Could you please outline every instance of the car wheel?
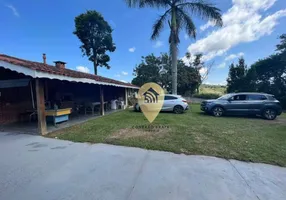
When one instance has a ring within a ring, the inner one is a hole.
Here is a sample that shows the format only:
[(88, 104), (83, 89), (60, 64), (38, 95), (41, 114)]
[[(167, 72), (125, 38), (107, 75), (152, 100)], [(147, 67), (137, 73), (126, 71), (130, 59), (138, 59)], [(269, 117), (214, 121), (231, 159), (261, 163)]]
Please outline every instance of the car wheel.
[(174, 107), (173, 112), (176, 114), (182, 114), (184, 112), (184, 108), (181, 106), (178, 105)]
[(224, 111), (222, 107), (217, 106), (212, 109), (212, 114), (216, 117), (221, 117), (224, 113)]
[(276, 119), (277, 115), (277, 113), (274, 109), (268, 108), (266, 109), (265, 109), (263, 113), (263, 117), (268, 120), (272, 120)]

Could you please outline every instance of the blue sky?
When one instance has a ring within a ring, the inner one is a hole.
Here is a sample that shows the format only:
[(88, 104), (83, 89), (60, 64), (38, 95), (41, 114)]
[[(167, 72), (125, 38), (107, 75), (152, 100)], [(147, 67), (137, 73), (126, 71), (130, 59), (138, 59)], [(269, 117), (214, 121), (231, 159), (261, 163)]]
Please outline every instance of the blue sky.
[[(133, 78), (132, 74), (134, 66), (140, 63), (141, 57), (153, 53), (158, 56), (162, 52), (168, 52), (168, 37), (169, 31), (167, 25), (157, 41), (150, 41), (151, 29), (154, 22), (163, 11), (154, 9), (134, 9), (128, 8), (123, 0), (76, 0), (72, 1), (56, 0), (0, 0), (0, 16), (1, 20), (0, 43), (0, 53), (30, 60), (42, 62), (42, 53), (46, 53), (49, 65), (56, 60), (61, 60), (67, 62), (67, 67), (73, 69), (93, 71), (92, 63), (85, 57), (81, 56), (80, 43), (76, 36), (72, 34), (74, 30), (74, 17), (84, 12), (88, 9), (93, 9), (99, 11), (114, 29), (113, 35), (117, 48), (115, 52), (111, 54), (111, 69), (100, 68), (98, 74), (115, 79), (130, 82)], [(188, 50), (192, 54), (203, 53), (205, 62), (214, 64), (206, 83), (217, 84), (224, 84), (228, 73), (228, 67), (231, 62), (237, 62), (238, 57), (243, 55), (248, 65), (273, 53), (278, 42), (278, 36), (286, 32), (286, 6), (284, 0), (212, 0), (222, 10), (224, 27), (219, 29), (212, 26), (211, 22), (203, 21), (194, 16), (194, 20), (197, 27), (197, 40), (186, 38), (184, 32), (181, 33), (181, 43), (179, 49), (181, 58)]]

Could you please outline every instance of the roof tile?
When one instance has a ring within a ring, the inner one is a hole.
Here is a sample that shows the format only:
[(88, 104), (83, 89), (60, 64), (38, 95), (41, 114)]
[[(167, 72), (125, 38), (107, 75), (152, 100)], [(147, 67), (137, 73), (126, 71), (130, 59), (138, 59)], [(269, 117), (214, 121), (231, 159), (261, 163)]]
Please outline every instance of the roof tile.
[(54, 66), (38, 62), (37, 62), (21, 59), (14, 57), (2, 54), (0, 54), (0, 60), (3, 61), (8, 62), (15, 65), (18, 65), (34, 70), (51, 74), (60, 75), (75, 78), (85, 78), (97, 81), (108, 83), (118, 84), (119, 85), (133, 87), (138, 87), (134, 85), (129, 83), (126, 83), (112, 79), (96, 75), (80, 72), (73, 70), (65, 68), (66, 69), (60, 69)]

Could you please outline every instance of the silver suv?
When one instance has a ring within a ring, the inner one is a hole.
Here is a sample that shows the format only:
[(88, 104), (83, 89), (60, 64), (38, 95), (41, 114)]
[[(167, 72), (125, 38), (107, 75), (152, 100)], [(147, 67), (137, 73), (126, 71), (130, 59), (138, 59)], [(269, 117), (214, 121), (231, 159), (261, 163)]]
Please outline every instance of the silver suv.
[[(169, 111), (173, 112), (177, 114), (180, 114), (189, 109), (189, 106), (186, 100), (182, 96), (178, 95), (170, 95), (168, 94), (164, 96), (164, 102), (161, 111)], [(137, 111), (141, 111), (140, 107), (138, 103), (137, 102), (134, 106), (134, 110)]]
[(262, 93), (236, 93), (234, 94), (227, 94), (217, 99), (213, 100), (206, 100), (201, 103), (201, 110), (205, 112), (209, 113), (217, 117), (219, 117), (225, 114), (246, 115), (259, 115), (269, 120), (273, 120), (282, 113), (282, 108), (279, 101), (275, 99), (274, 95)]

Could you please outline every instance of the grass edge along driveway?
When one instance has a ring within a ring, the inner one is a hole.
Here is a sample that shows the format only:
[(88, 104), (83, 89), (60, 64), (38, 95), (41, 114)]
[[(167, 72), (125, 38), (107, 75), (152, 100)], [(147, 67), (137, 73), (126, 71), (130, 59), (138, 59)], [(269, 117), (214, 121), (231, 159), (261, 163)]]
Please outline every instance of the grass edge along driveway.
[(266, 163), (275, 165), (286, 166), (286, 114), (284, 114), (274, 121), (269, 121), (258, 118), (236, 117), (227, 117), (217, 118), (201, 113), (199, 105), (193, 104), (192, 110), (180, 115), (176, 115), (172, 113), (160, 113), (156, 119), (152, 124), (153, 128), (143, 128), (150, 125), (142, 113), (135, 112), (128, 110), (118, 112), (68, 128), (49, 134), (48, 137), (58, 137), (59, 139), (68, 140), (76, 142), (103, 143), (143, 148), (148, 149), (166, 151), (177, 153), (183, 153), (189, 155), (203, 155), (214, 156), (229, 159), (235, 159), (245, 161)]

